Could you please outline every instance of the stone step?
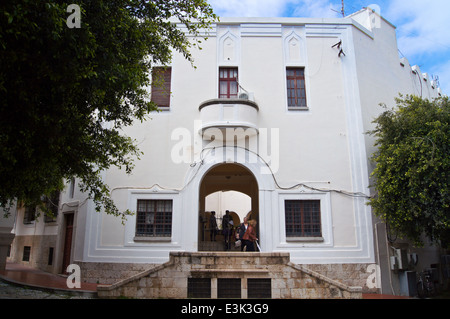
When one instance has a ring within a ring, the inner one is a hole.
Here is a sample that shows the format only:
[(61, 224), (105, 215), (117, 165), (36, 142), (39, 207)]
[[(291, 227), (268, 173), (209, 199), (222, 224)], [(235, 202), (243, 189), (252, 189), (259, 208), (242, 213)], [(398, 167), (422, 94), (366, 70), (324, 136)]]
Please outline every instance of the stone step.
[[(201, 252), (205, 252), (212, 251), (212, 252), (216, 251), (220, 252), (221, 251), (226, 251), (225, 248), (225, 243), (222, 241), (202, 241), (198, 243), (198, 250)], [(234, 243), (233, 241), (230, 245), (230, 250), (228, 251), (240, 251), (240, 247), (236, 248)]]

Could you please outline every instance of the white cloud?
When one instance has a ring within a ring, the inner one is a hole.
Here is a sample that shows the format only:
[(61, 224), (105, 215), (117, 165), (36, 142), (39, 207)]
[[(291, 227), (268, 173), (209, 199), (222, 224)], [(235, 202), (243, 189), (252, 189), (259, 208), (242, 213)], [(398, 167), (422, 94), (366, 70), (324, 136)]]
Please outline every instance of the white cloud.
[(280, 17), (284, 16), (307, 17), (326, 18), (339, 16), (340, 6), (331, 4), (329, 0), (225, 0), (210, 0), (209, 2), (214, 9), (214, 12), (220, 16), (225, 17)]
[(450, 95), (450, 61), (442, 61), (442, 63), (437, 63), (431, 68), (430, 73), (439, 76), (440, 87), (441, 87), (443, 94), (448, 95)]
[[(352, 13), (371, 3), (379, 4), (381, 8), (381, 14), (388, 20), (397, 26), (398, 45), (401, 53), (405, 55), (411, 63), (420, 65), (423, 72), (439, 75), (444, 93), (450, 94), (450, 37), (448, 33), (450, 29), (450, 20), (448, 12), (450, 12), (450, 1), (446, 0), (367, 0), (348, 0), (346, 4), (346, 14)], [(286, 16), (323, 18), (340, 17), (341, 2), (336, 0), (212, 0), (208, 0), (217, 15), (224, 17), (281, 17)]]
[(429, 54), (435, 52), (450, 51), (450, 39), (448, 32), (450, 25), (449, 13), (450, 9), (450, 1), (446, 0), (434, 0), (430, 1), (418, 0), (412, 0), (408, 1), (400, 0), (393, 0), (388, 9), (387, 14), (396, 22), (398, 29), (397, 31), (398, 35), (399, 46), (403, 54), (408, 56), (412, 55)]
[(450, 21), (448, 12), (450, 12), (450, 1), (446, 0), (412, 0), (408, 1), (400, 0), (392, 0), (387, 8), (385, 16), (397, 26), (398, 45), (400, 52), (407, 57), (411, 64), (418, 64), (423, 72), (439, 76), (442, 90), (444, 94), (450, 94), (450, 37), (447, 32), (450, 28)]
[(330, 3), (330, 1), (326, 0), (290, 0), (291, 6), (296, 6), (293, 12), (294, 16), (302, 17), (325, 18), (339, 17), (341, 9), (340, 5)]
[(283, 12), (285, 8), (287, 1), (277, 0), (210, 0), (209, 2), (212, 6), (214, 8), (214, 12), (220, 16), (225, 17), (273, 17), (280, 16)]

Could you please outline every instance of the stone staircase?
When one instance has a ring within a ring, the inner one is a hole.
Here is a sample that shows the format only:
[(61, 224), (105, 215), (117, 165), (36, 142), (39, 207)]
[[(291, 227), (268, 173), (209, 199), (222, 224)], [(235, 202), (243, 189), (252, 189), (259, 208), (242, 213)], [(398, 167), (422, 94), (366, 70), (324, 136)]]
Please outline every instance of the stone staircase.
[(120, 297), (139, 298), (244, 298), (305, 299), (362, 299), (362, 287), (349, 287), (335, 280), (330, 279), (301, 265), (292, 264), (288, 253), (232, 252), (171, 252), (169, 261), (156, 267), (111, 285), (99, 285), (97, 289), (99, 298), (116, 298)]

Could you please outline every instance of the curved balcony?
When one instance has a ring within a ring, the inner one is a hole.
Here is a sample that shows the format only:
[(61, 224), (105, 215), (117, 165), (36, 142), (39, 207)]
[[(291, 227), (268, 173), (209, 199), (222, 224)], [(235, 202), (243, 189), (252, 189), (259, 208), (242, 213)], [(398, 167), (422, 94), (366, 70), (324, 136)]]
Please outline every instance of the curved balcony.
[(199, 133), (206, 137), (214, 135), (216, 139), (221, 137), (217, 133), (217, 128), (222, 132), (222, 136), (225, 140), (227, 133), (239, 132), (235, 129), (242, 128), (246, 136), (250, 136), (258, 134), (257, 122), (259, 109), (257, 103), (248, 99), (211, 99), (200, 104), (199, 109), (202, 123), (200, 132)]

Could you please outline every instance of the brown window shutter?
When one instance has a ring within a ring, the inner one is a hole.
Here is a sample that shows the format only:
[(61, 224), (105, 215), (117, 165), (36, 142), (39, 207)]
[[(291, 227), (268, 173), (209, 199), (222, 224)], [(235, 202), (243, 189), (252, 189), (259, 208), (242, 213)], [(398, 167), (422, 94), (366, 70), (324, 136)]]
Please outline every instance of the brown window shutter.
[(170, 107), (171, 79), (171, 68), (157, 67), (153, 69), (152, 86), (151, 101), (155, 103), (159, 107)]
[(304, 68), (286, 68), (287, 82), (287, 86), (288, 106), (293, 107), (307, 107), (305, 80)]

